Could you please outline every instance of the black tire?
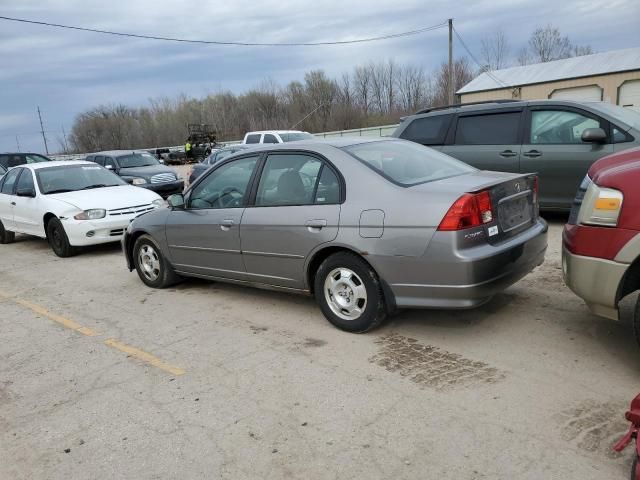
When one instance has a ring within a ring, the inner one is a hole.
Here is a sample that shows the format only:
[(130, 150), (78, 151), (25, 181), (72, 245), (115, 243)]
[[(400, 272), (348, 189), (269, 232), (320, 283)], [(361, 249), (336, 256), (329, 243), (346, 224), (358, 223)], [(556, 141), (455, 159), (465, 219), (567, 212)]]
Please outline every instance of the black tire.
[(76, 254), (78, 250), (77, 248), (70, 245), (67, 235), (62, 224), (58, 218), (51, 218), (47, 224), (46, 231), (49, 244), (54, 253), (59, 257), (64, 258), (70, 257)]
[(14, 242), (15, 238), (15, 233), (10, 231), (7, 231), (1, 221), (0, 222), (0, 244), (9, 244)]
[(640, 295), (638, 297), (634, 311), (633, 320), (633, 326), (634, 336), (639, 346), (640, 344)]
[(148, 235), (142, 235), (136, 241), (133, 248), (133, 258), (135, 267), (138, 274), (143, 283), (150, 287), (159, 289), (166, 288), (179, 282), (181, 279), (174, 271), (172, 267), (163, 255), (161, 250), (155, 241)]
[[(387, 311), (382, 287), (376, 272), (361, 258), (355, 254), (348, 252), (340, 252), (331, 255), (322, 262), (315, 275), (314, 282), (314, 290), (316, 299), (325, 317), (337, 328), (353, 333), (362, 333), (372, 330), (384, 322), (387, 317)], [(334, 292), (331, 287), (325, 288), (330, 276), (337, 287)], [(362, 292), (361, 285), (367, 293), (364, 302), (361, 295), (355, 292)], [(348, 310), (356, 308), (362, 313), (351, 314)], [(339, 269), (343, 269), (348, 274), (343, 276)], [(341, 316), (337, 313), (342, 307)], [(353, 315), (351, 319), (343, 317)]]

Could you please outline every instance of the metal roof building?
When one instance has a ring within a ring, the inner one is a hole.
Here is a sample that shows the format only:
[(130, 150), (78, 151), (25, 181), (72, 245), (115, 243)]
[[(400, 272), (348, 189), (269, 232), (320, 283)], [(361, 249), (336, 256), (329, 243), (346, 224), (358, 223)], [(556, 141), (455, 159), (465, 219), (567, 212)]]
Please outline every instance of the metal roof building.
[(529, 65), (515, 67), (483, 73), (457, 91), (462, 103), (501, 99), (535, 99), (554, 98), (605, 101), (611, 103), (640, 109), (640, 48), (625, 49)]

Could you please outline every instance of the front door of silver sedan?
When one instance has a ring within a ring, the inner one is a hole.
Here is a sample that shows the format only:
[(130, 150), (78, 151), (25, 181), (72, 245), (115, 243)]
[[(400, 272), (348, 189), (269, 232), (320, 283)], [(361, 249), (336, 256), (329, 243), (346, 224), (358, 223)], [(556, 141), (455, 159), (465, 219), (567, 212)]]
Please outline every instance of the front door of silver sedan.
[(254, 205), (247, 207), (243, 215), (240, 234), (244, 262), (249, 281), (298, 289), (305, 287), (304, 268), (306, 258), (318, 245), (334, 240), (338, 232), (340, 212), (341, 187), (337, 175), (331, 167), (317, 157), (299, 153), (278, 153), (267, 156), (256, 193)]
[(187, 196), (185, 208), (173, 210), (168, 217), (166, 227), (166, 237), (172, 264), (176, 270), (198, 275), (242, 280), (246, 278), (240, 248), (239, 228), (250, 183), (258, 159), (256, 155), (235, 160), (220, 166), (200, 181)]

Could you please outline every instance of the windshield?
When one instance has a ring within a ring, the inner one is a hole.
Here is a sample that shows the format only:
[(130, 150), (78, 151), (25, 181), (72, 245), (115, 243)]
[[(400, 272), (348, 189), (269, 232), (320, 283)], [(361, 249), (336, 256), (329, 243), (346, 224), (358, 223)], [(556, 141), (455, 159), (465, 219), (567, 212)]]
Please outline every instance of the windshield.
[(422, 183), (434, 181), (475, 171), (476, 169), (449, 156), (424, 146), (412, 142), (399, 140), (383, 141), (359, 144), (342, 148), (347, 152), (381, 175), (395, 183), (405, 186), (410, 186)]
[(284, 142), (288, 142), (313, 139), (316, 137), (308, 133), (304, 132), (292, 132), (290, 133), (278, 133), (283, 141)]
[(39, 187), (42, 194), (47, 194), (62, 193), (88, 189), (127, 185), (127, 183), (110, 171), (98, 165), (67, 165), (63, 166), (44, 168), (36, 170), (36, 175)]
[(155, 157), (150, 154), (146, 153), (133, 153), (131, 154), (117, 157), (118, 165), (119, 163), (120, 168), (142, 167), (146, 166), (159, 165), (159, 163)]
[(615, 119), (618, 119), (635, 129), (640, 131), (640, 112), (627, 107), (623, 107), (603, 102), (599, 103), (593, 103), (588, 105), (595, 109), (596, 109), (613, 118), (615, 124)]

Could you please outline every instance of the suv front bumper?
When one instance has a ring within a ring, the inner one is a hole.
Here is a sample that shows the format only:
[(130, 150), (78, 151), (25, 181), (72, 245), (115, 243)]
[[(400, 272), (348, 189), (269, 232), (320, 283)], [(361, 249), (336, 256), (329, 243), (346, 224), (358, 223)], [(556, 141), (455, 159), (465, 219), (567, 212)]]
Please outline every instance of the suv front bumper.
[(562, 258), (563, 275), (566, 284), (573, 292), (584, 300), (589, 308), (594, 314), (615, 320), (620, 319), (617, 305), (617, 295), (619, 286), (630, 265), (600, 258), (577, 255), (571, 252), (563, 245)]

